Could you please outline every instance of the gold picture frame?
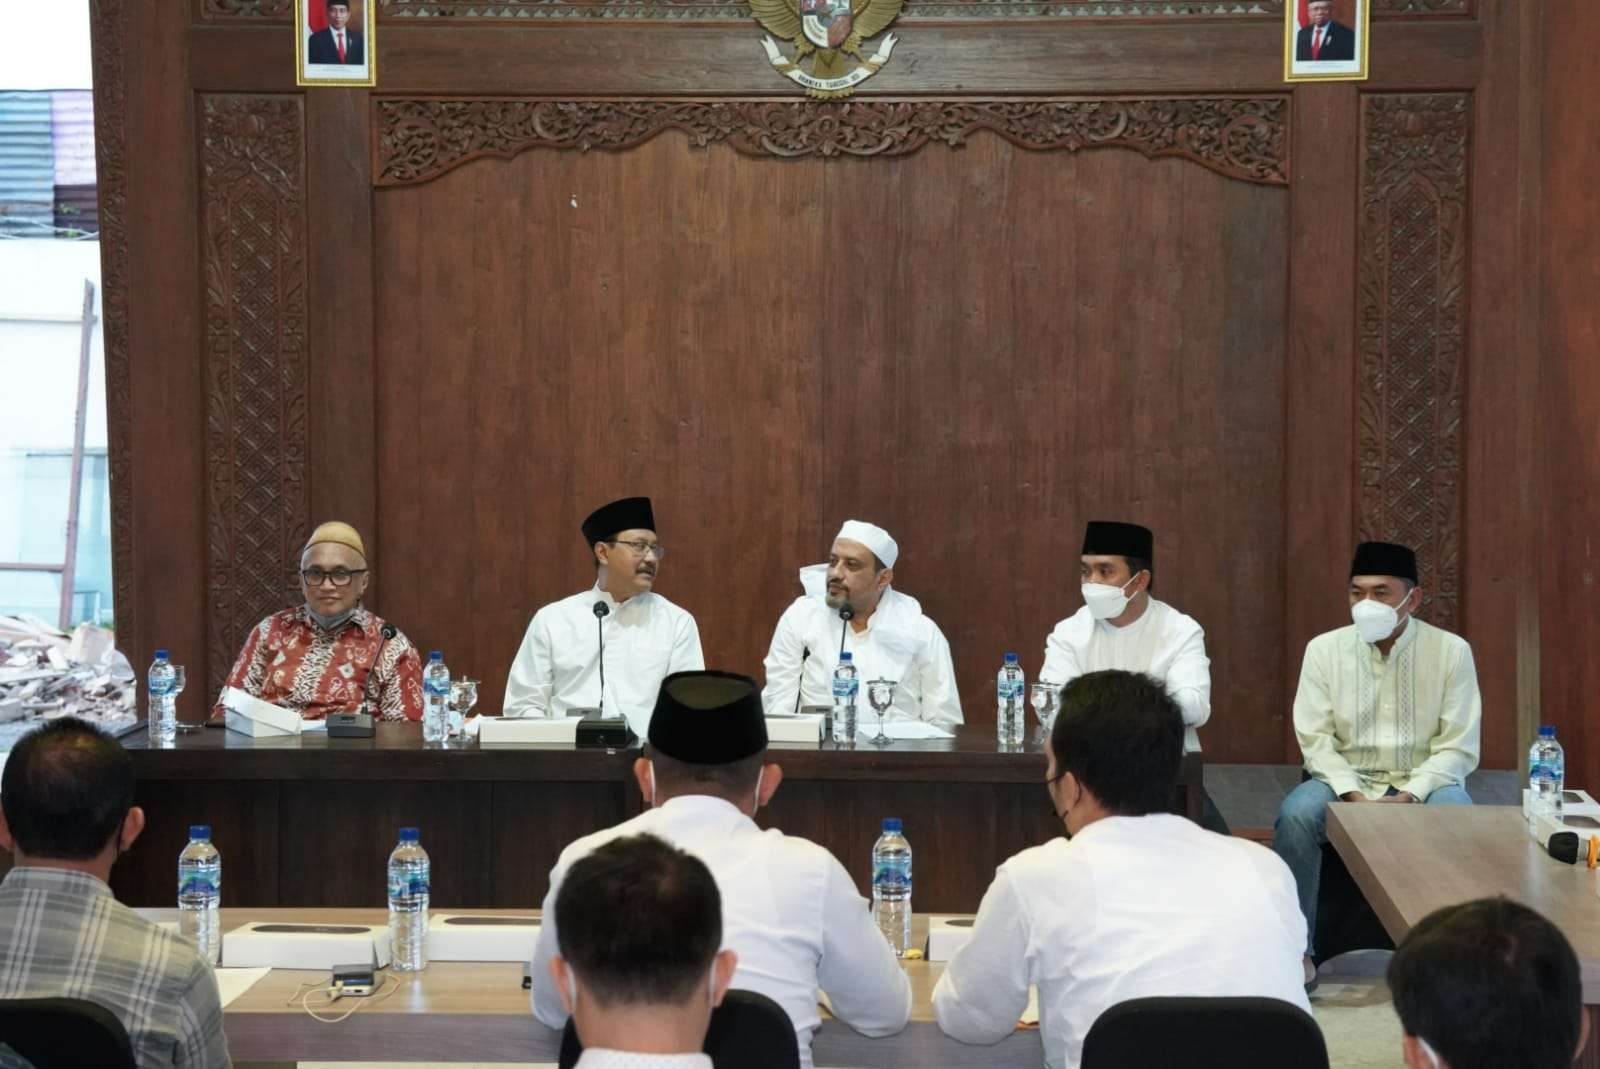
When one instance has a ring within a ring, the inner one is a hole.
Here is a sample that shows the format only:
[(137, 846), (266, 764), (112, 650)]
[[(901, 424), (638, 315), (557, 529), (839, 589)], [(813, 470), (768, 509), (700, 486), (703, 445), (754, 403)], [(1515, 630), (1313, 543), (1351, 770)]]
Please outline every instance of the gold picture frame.
[[(1369, 78), (1370, 0), (1285, 0), (1284, 47), (1284, 78), (1285, 82), (1361, 81)], [(1328, 13), (1320, 37), (1317, 33), (1317, 7)], [(1311, 58), (1314, 47), (1317, 58)]]
[[(377, 36), (376, 29), (378, 0), (294, 0), (296, 82), (299, 86), (375, 87), (377, 78)], [(342, 3), (347, 12), (345, 57), (342, 62), (335, 54), (328, 10)], [(313, 13), (323, 12), (321, 19), (313, 20)], [(360, 55), (360, 63), (352, 61), (353, 55)]]

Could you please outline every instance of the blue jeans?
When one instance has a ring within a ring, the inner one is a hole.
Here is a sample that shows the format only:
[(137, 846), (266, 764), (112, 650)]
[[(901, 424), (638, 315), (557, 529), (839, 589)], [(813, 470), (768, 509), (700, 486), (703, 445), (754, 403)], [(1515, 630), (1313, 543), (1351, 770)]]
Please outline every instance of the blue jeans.
[[(1321, 869), (1321, 848), (1326, 842), (1326, 806), (1337, 799), (1331, 787), (1321, 780), (1311, 779), (1299, 784), (1282, 802), (1274, 827), (1274, 850), (1288, 866), (1296, 881), (1300, 907), (1307, 924), (1307, 956), (1313, 954)], [(1426, 798), (1426, 804), (1455, 805), (1471, 805), (1471, 798), (1462, 786), (1452, 784), (1438, 788)], [(1393, 788), (1389, 788), (1388, 795), (1399, 793)]]

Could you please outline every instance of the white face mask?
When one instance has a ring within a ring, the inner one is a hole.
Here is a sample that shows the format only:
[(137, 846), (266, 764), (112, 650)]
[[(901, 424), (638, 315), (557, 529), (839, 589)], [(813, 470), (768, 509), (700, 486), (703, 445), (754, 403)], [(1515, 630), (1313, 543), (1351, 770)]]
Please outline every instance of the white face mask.
[(1083, 599), (1094, 619), (1101, 620), (1114, 618), (1121, 615), (1126, 609), (1131, 599), (1125, 592), (1127, 585), (1132, 583), (1138, 578), (1135, 576), (1121, 586), (1093, 583), (1083, 583), (1081, 587)]
[(1363, 640), (1369, 643), (1376, 643), (1389, 638), (1400, 624), (1400, 615), (1396, 608), (1385, 603), (1369, 598), (1365, 598), (1351, 606), (1352, 618)]

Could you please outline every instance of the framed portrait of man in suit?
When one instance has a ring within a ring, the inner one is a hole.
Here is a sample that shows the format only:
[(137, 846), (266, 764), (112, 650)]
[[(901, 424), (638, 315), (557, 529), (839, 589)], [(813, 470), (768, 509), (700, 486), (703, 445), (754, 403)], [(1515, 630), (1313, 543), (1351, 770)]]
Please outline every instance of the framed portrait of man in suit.
[(1284, 53), (1285, 80), (1289, 82), (1366, 80), (1368, 76), (1368, 48), (1370, 17), (1370, 0), (1285, 0), (1285, 30)]
[(376, 0), (295, 0), (297, 84), (304, 86), (374, 86), (376, 82)]

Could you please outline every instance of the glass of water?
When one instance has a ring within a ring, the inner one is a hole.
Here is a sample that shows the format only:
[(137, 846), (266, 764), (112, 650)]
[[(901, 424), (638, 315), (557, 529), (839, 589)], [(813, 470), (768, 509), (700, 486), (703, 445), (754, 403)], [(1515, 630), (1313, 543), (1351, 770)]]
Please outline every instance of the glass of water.
[(1060, 685), (1042, 680), (1030, 685), (1030, 703), (1034, 709), (1039, 722), (1037, 741), (1043, 743), (1050, 735), (1059, 704)]
[(448, 736), (454, 738), (461, 737), (465, 719), (478, 700), (477, 690), (479, 681), (466, 677), (452, 681), (448, 703)]
[[(178, 698), (186, 687), (186, 674), (184, 665), (173, 664), (172, 668), (174, 673), (172, 695), (175, 709)], [(180, 734), (194, 733), (201, 730), (202, 724), (187, 723), (178, 718), (175, 724), (175, 731)]]
[(879, 678), (867, 682), (868, 700), (877, 717), (877, 731), (871, 742), (878, 745), (884, 745), (891, 741), (884, 730), (885, 714), (893, 705), (897, 681)]

